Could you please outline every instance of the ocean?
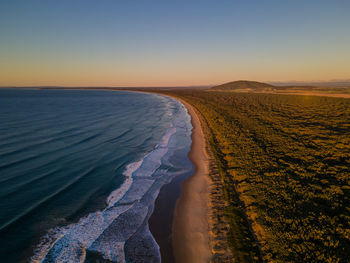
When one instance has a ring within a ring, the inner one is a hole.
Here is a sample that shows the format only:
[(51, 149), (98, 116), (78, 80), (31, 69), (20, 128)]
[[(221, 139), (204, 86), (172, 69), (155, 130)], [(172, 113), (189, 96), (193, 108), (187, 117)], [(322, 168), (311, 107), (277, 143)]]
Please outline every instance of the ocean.
[[(115, 262), (161, 262), (160, 248), (150, 230), (148, 222), (154, 210), (154, 205), (159, 192), (163, 186), (169, 185), (178, 178), (186, 179), (193, 171), (193, 167), (187, 157), (191, 143), (191, 128), (190, 117), (185, 107), (178, 101), (168, 97), (154, 94), (114, 91), (92, 90), (55, 90), (1, 89), (0, 95), (0, 262), (94, 262), (98, 260), (109, 260)], [(175, 201), (169, 201), (169, 208), (173, 208)], [(171, 229), (168, 221), (163, 229)], [(159, 222), (158, 230), (163, 227)]]

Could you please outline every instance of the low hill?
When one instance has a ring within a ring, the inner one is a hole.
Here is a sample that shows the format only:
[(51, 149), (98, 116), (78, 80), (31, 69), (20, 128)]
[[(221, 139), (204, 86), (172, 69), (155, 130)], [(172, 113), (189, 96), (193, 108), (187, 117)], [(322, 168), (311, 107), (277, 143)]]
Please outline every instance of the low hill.
[(350, 87), (335, 87), (303, 85), (289, 85), (291, 84), (283, 85), (274, 85), (261, 82), (243, 80), (239, 80), (212, 87), (210, 90), (213, 91), (222, 91), (244, 93), (270, 93), (275, 94), (298, 95), (313, 95), (322, 96), (337, 97), (350, 98)]
[(221, 85), (216, 86), (211, 89), (216, 90), (257, 90), (255, 91), (262, 90), (272, 90), (276, 88), (275, 86), (265, 83), (260, 82), (243, 80), (238, 80), (240, 81), (235, 81), (226, 83)]

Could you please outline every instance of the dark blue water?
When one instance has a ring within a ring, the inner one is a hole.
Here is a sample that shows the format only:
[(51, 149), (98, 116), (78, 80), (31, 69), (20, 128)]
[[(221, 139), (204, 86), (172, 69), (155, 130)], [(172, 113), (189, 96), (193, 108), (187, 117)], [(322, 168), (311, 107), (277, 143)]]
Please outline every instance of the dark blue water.
[[(152, 256), (155, 260), (159, 260), (159, 249), (149, 232), (147, 221), (153, 210), (153, 204), (162, 185), (170, 182), (172, 178), (192, 168), (186, 157), (179, 165), (172, 161), (173, 156), (186, 156), (190, 145), (190, 125), (188, 113), (179, 102), (163, 96), (137, 93), (104, 91), (68, 90), (0, 90), (0, 254), (1, 262), (18, 262), (30, 259), (36, 260), (61, 262), (68, 259), (74, 262), (93, 260), (97, 257), (114, 261), (133, 258), (132, 250), (140, 240), (149, 247), (144, 250), (144, 257)], [(142, 259), (142, 252), (138, 257)]]

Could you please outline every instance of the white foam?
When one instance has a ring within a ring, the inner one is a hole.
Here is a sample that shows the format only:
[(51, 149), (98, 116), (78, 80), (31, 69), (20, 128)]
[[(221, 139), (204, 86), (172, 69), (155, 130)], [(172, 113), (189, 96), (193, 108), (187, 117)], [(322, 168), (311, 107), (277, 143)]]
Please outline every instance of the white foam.
[[(140, 161), (131, 163), (127, 165), (124, 173), (122, 174), (125, 176), (125, 180), (121, 186), (110, 194), (107, 199), (108, 208), (114, 206), (119, 200), (125, 196), (128, 191), (132, 186), (133, 182), (133, 175), (137, 172), (137, 176), (147, 177), (151, 177), (154, 172), (158, 169), (161, 164), (161, 158), (167, 153), (168, 149), (166, 148), (172, 135), (176, 134), (176, 128), (170, 128), (162, 138), (160, 143), (155, 148), (142, 159)], [(144, 193), (148, 190), (150, 186), (146, 184), (143, 192)], [(136, 197), (138, 200), (142, 195)]]
[(177, 129), (176, 128), (172, 128), (168, 130), (168, 131), (162, 138), (160, 146), (162, 147), (166, 147), (167, 146), (172, 135), (175, 134)]
[[(92, 213), (81, 219), (76, 223), (51, 231), (51, 235), (47, 235), (39, 245), (34, 256), (31, 261), (34, 262), (44, 262), (49, 251), (53, 254), (56, 261), (70, 262), (73, 257), (75, 259), (71, 262), (81, 262), (74, 255), (86, 254), (86, 250), (118, 216), (132, 207), (132, 204), (128, 205), (118, 206), (118, 202), (131, 190), (127, 197), (127, 201), (131, 203), (141, 198), (153, 184), (154, 180), (149, 180), (145, 181), (141, 179), (138, 180), (145, 183), (133, 185), (134, 180), (133, 177), (136, 172), (143, 177), (150, 177), (161, 164), (160, 160), (168, 151), (166, 147), (172, 135), (176, 133), (176, 128), (170, 128), (162, 138), (161, 143), (152, 151), (139, 161), (128, 164), (123, 173), (125, 179), (122, 185), (108, 196), (107, 201), (107, 208), (102, 211)], [(108, 251), (104, 251), (104, 256), (108, 259), (117, 259), (122, 262), (125, 260), (124, 255), (108, 255)], [(122, 252), (122, 241), (116, 244), (117, 251)], [(55, 251), (57, 246), (59, 249)]]
[(131, 163), (127, 165), (125, 170), (123, 174), (125, 177), (125, 179), (123, 183), (119, 188), (115, 190), (108, 196), (107, 201), (108, 207), (106, 208), (109, 208), (115, 205), (125, 194), (130, 188), (132, 184), (133, 180), (132, 176), (135, 171), (140, 167), (143, 161), (144, 160), (139, 160), (141, 161)]
[[(118, 216), (129, 209), (132, 205), (127, 206), (118, 206), (110, 209), (89, 214), (85, 217), (80, 219), (79, 222), (60, 228), (56, 228), (53, 233), (45, 238), (38, 247), (35, 254), (31, 260), (33, 262), (44, 262), (47, 256), (47, 253), (51, 250), (58, 250), (50, 252), (55, 255), (54, 256), (56, 262), (70, 262), (70, 260), (73, 256), (82, 252), (85, 254), (86, 250), (103, 232)], [(59, 249), (54, 249), (57, 245)], [(74, 262), (81, 262), (75, 260)]]

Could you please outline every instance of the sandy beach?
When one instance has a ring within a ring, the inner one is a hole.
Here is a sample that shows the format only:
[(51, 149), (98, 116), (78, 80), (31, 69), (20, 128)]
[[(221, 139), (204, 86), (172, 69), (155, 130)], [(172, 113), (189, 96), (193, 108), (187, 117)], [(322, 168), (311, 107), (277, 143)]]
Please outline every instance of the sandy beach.
[(191, 150), (188, 156), (195, 167), (195, 171), (193, 175), (183, 182), (181, 188), (181, 194), (176, 203), (173, 222), (173, 246), (176, 262), (186, 263), (209, 262), (211, 257), (209, 220), (210, 212), (209, 200), (210, 195), (209, 163), (205, 148), (205, 140), (200, 121), (193, 107), (187, 103), (181, 100), (188, 110), (191, 117), (191, 121), (193, 126), (192, 135), (192, 141)]

